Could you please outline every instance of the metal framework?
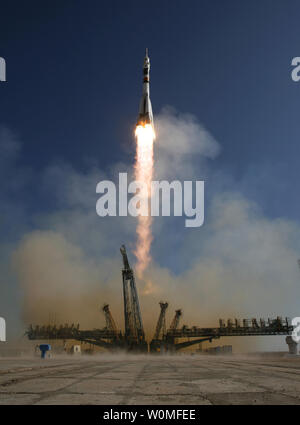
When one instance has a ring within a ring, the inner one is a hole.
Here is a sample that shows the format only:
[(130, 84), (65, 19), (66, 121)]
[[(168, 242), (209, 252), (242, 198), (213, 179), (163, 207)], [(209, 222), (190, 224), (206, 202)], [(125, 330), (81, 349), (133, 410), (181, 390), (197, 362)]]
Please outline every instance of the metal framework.
[(170, 325), (170, 329), (172, 330), (176, 330), (178, 328), (180, 319), (182, 315), (182, 311), (183, 310), (179, 309), (175, 311), (175, 315)]
[[(150, 351), (155, 352), (162, 351), (176, 351), (204, 341), (211, 341), (220, 337), (235, 336), (292, 335), (293, 328), (288, 318), (283, 319), (279, 317), (275, 319), (261, 320), (251, 319), (243, 319), (242, 326), (238, 320), (234, 322), (229, 319), (226, 326), (224, 321), (220, 320), (220, 326), (213, 328), (201, 328), (196, 326), (190, 327), (184, 326), (178, 329), (168, 329), (165, 334), (160, 332), (161, 338), (153, 339), (150, 344)], [(107, 327), (103, 329), (85, 330), (80, 330), (78, 325), (66, 325), (58, 327), (54, 326), (34, 326), (30, 325), (27, 334), (28, 338), (32, 340), (39, 339), (53, 340), (54, 339), (72, 339), (111, 349), (117, 348), (138, 349), (144, 351), (148, 348), (145, 340), (141, 341), (140, 346), (136, 340), (129, 340), (123, 336), (121, 332)], [(158, 325), (164, 321), (163, 317), (167, 308), (165, 303), (160, 303), (161, 309)], [(184, 341), (176, 343), (175, 340), (181, 338), (188, 339)]]
[(214, 337), (235, 336), (248, 336), (271, 335), (289, 335), (293, 329), (288, 318), (282, 319), (280, 316), (275, 319), (269, 319), (265, 321), (261, 318), (259, 322), (255, 319), (243, 319), (243, 326), (239, 325), (239, 321), (235, 324), (229, 320), (226, 326), (221, 319), (220, 322), (220, 327), (216, 328), (202, 328), (195, 326), (191, 328), (184, 326), (180, 329), (169, 329), (167, 332), (166, 338), (184, 338), (207, 337), (216, 338)]
[(118, 333), (118, 331), (114, 320), (110, 311), (109, 306), (108, 304), (105, 304), (102, 309), (104, 313), (106, 322), (106, 329), (110, 331), (117, 335)]
[(142, 346), (141, 347), (146, 345), (144, 332), (138, 296), (135, 282), (134, 273), (131, 267), (130, 267), (126, 251), (125, 245), (121, 245), (120, 251), (122, 255), (123, 261), (122, 277), (123, 283), (124, 311), (125, 331), (125, 338), (128, 342), (129, 348), (133, 348), (138, 346)]
[(161, 309), (158, 321), (156, 327), (155, 333), (153, 339), (157, 340), (161, 336), (163, 339), (166, 333), (166, 323), (165, 319), (166, 311), (168, 307), (168, 303), (166, 302), (160, 302), (159, 304)]
[(116, 332), (113, 330), (106, 328), (102, 329), (86, 330), (80, 330), (79, 325), (75, 326), (66, 324), (66, 325), (58, 327), (54, 326), (34, 326), (30, 325), (28, 330), (26, 333), (30, 340), (40, 340), (44, 339), (49, 340), (54, 340), (58, 339), (65, 340), (71, 339), (83, 342), (110, 349), (112, 349), (118, 346), (122, 346), (122, 337), (121, 333)]
[[(166, 334), (165, 343), (169, 350), (176, 350), (206, 341), (210, 342), (214, 339), (227, 336), (243, 336), (288, 335), (292, 333), (293, 329), (288, 318), (282, 319), (280, 316), (275, 319), (268, 319), (266, 322), (263, 318), (258, 321), (254, 318), (250, 319), (243, 319), (242, 322), (237, 319), (234, 320), (228, 319), (226, 325), (224, 320), (220, 319), (219, 322), (220, 326), (217, 328), (202, 328), (195, 326), (191, 328), (184, 326), (180, 329), (169, 329)], [(175, 338), (186, 338), (189, 340), (179, 343), (175, 343)], [(193, 339), (200, 337), (200, 339)], [(189, 338), (193, 338), (191, 341)]]
[[(219, 322), (220, 326), (213, 328), (202, 328), (195, 326), (191, 327), (183, 326), (182, 328), (178, 328), (179, 319), (181, 315), (181, 310), (177, 310), (169, 328), (161, 339), (152, 339), (150, 346), (150, 351), (175, 351), (206, 341), (212, 342), (212, 340), (227, 336), (243, 336), (288, 335), (292, 333), (293, 329), (288, 318), (282, 319), (280, 316), (275, 319), (270, 319), (266, 320), (262, 319), (257, 320), (256, 318), (239, 320), (228, 319), (226, 324), (224, 320), (220, 319)], [(178, 339), (186, 339), (183, 341), (177, 342)]]
[(150, 344), (150, 350), (151, 352), (155, 352), (159, 351), (162, 347), (162, 341), (165, 340), (166, 332), (166, 318), (165, 320), (166, 311), (168, 307), (168, 303), (166, 302), (160, 302), (159, 304), (161, 309), (160, 314), (158, 319), (154, 336)]
[[(124, 304), (124, 312), (125, 332), (123, 333), (118, 329), (109, 308), (109, 304), (104, 304), (102, 309), (105, 316), (106, 325), (105, 329), (79, 330), (79, 324), (62, 325), (34, 326), (30, 325), (26, 333), (29, 339), (34, 340), (42, 339), (51, 340), (60, 339), (64, 340), (71, 339), (110, 349), (123, 348), (127, 350), (148, 351), (148, 347), (145, 337), (135, 279), (133, 270), (130, 266), (125, 246), (123, 244), (120, 249), (123, 261), (122, 276)], [(150, 352), (175, 351), (199, 343), (227, 336), (248, 336), (271, 335), (292, 335), (293, 327), (287, 317), (283, 320), (280, 316), (275, 319), (233, 319), (224, 320), (219, 318), (219, 327), (204, 328), (196, 326), (191, 327), (183, 326), (179, 329), (179, 324), (182, 314), (182, 309), (176, 310), (168, 330), (166, 330), (166, 311), (169, 303), (160, 301), (160, 313), (153, 338), (150, 344)], [(179, 343), (177, 339), (184, 339)]]

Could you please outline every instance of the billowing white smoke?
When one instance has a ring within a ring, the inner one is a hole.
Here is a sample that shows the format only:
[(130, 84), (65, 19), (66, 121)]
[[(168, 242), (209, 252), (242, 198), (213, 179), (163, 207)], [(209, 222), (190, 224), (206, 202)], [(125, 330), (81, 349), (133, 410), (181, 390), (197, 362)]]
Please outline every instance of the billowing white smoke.
[(155, 126), (157, 134), (157, 140), (155, 143), (155, 168), (156, 176), (159, 180), (164, 179), (170, 180), (177, 179), (197, 179), (201, 170), (201, 166), (205, 164), (205, 160), (214, 158), (220, 153), (220, 146), (210, 133), (201, 125), (193, 115), (189, 114), (178, 114), (172, 107), (165, 107), (155, 120)]
[(119, 280), (119, 264), (112, 259), (102, 259), (99, 264), (93, 259), (87, 257), (79, 246), (68, 242), (62, 234), (51, 231), (34, 231), (23, 238), (13, 255), (13, 266), (17, 270), (21, 288), (24, 292), (23, 317), (25, 322), (42, 323), (48, 323), (49, 319), (62, 323), (66, 321), (78, 323), (79, 318), (82, 326), (99, 325), (103, 322), (100, 310), (104, 302), (110, 299), (115, 299), (115, 309), (120, 309), (120, 303), (115, 283)]
[[(173, 219), (163, 218), (155, 219), (154, 228), (153, 261), (147, 272), (146, 286), (138, 282), (143, 317), (146, 330), (152, 336), (159, 311), (158, 301), (169, 300), (168, 322), (176, 308), (183, 308), (184, 313), (183, 322), (192, 325), (217, 325), (219, 317), (247, 317), (280, 315), (299, 316), (299, 271), (297, 267), (297, 260), (300, 250), (300, 229), (298, 224), (285, 219), (271, 219), (266, 217), (255, 202), (247, 199), (247, 194), (238, 190), (238, 183), (234, 181), (234, 192), (226, 182), (232, 180), (225, 173), (215, 172), (210, 162), (219, 152), (220, 147), (211, 135), (192, 116), (180, 115), (169, 109), (156, 118), (157, 141), (155, 149), (157, 179), (206, 179), (206, 202), (204, 227), (197, 229), (186, 229), (183, 223), (176, 227), (176, 232), (169, 227)], [(45, 170), (43, 186), (55, 186), (59, 181), (60, 207), (54, 213), (40, 215), (37, 220), (39, 231), (28, 232), (15, 248), (13, 256), (13, 270), (17, 273), (20, 286), (24, 294), (23, 316), (26, 323), (48, 321), (49, 313), (55, 314), (59, 322), (69, 321), (82, 323), (82, 327), (104, 326), (104, 321), (98, 311), (103, 302), (109, 302), (118, 325), (122, 327), (121, 259), (118, 250), (121, 243), (129, 241), (129, 250), (134, 248), (134, 234), (135, 222), (133, 218), (99, 218), (94, 211), (96, 199), (93, 195), (97, 181), (103, 177), (103, 173), (94, 169), (92, 173), (84, 176), (65, 165), (56, 165)], [(271, 348), (271, 339), (266, 341)]]

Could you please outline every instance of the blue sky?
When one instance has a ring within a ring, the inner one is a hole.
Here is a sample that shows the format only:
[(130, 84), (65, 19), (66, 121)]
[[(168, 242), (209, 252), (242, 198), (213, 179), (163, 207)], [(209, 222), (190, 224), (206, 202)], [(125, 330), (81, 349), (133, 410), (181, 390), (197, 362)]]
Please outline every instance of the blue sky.
[[(136, 1), (30, 1), (9, 1), (1, 7), (0, 54), (7, 61), (7, 82), (0, 83), (1, 167), (1, 251), (3, 255), (3, 275), (8, 277), (2, 286), (10, 305), (22, 304), (22, 295), (26, 282), (20, 285), (8, 270), (12, 253), (19, 252), (17, 272), (26, 275), (21, 260), (39, 237), (34, 233), (27, 245), (20, 242), (26, 233), (38, 231), (55, 232), (82, 249), (87, 257), (107, 256), (125, 239), (134, 244), (134, 223), (103, 226), (95, 215), (95, 187), (100, 178), (131, 167), (134, 161), (134, 130), (141, 90), (144, 49), (148, 46), (151, 60), (151, 96), (154, 114), (164, 129), (162, 109), (168, 104), (176, 110), (179, 125), (185, 114), (193, 114), (196, 132), (204, 127), (218, 144), (220, 152), (214, 159), (201, 159), (194, 145), (190, 152), (193, 157), (193, 179), (205, 178), (208, 203), (205, 226), (193, 233), (183, 228), (180, 232), (175, 221), (165, 222), (165, 233), (161, 233), (160, 220), (154, 227), (153, 257), (155, 262), (170, 273), (186, 273), (199, 257), (207, 270), (208, 257), (222, 258), (222, 267), (228, 264), (236, 271), (238, 262), (244, 263), (237, 249), (229, 258), (225, 247), (219, 252), (220, 240), (236, 243), (235, 232), (242, 238), (236, 245), (245, 249), (245, 258), (250, 258), (259, 244), (251, 246), (252, 236), (261, 232), (271, 244), (279, 242), (278, 252), (269, 252), (267, 261), (284, 257), (282, 270), (289, 270), (290, 263), (296, 266), (298, 223), (300, 204), (298, 195), (299, 169), (299, 121), (300, 83), (293, 82), (290, 75), (292, 58), (300, 55), (299, 2), (278, 0), (250, 1), (221, 0), (155, 1), (144, 3)], [(170, 145), (165, 149), (163, 140), (158, 140), (156, 160), (168, 165), (163, 155), (172, 154)], [(214, 205), (221, 205), (225, 212), (222, 223), (224, 232), (216, 237), (220, 217), (212, 209)], [(297, 271), (292, 267), (292, 273), (286, 280), (296, 289)], [(66, 243), (49, 235), (51, 246), (62, 245), (66, 251)], [(274, 276), (261, 272), (260, 278), (265, 280), (267, 289)], [(238, 272), (228, 271), (231, 281), (243, 280)], [(91, 227), (98, 238), (105, 241), (99, 248), (96, 236), (89, 233)], [(165, 277), (165, 272), (154, 270), (157, 279)], [(231, 210), (235, 213), (236, 221), (230, 222)], [(250, 231), (243, 236), (239, 226)], [(229, 200), (223, 193), (232, 192)], [(229, 236), (225, 226), (232, 230)], [(249, 268), (260, 267), (252, 263)], [(246, 248), (251, 244), (250, 255)]]
[[(192, 113), (207, 127), (222, 145), (222, 154), (218, 160), (218, 167), (226, 166), (240, 178), (250, 165), (288, 165), (281, 177), (287, 182), (297, 180), (298, 156), (298, 115), (300, 86), (290, 80), (291, 58), (299, 54), (298, 1), (188, 1), (154, 1), (150, 4), (133, 1), (61, 1), (41, 2), (30, 1), (24, 2), (6, 2), (1, 9), (1, 54), (7, 61), (7, 84), (1, 84), (0, 121), (16, 132), (24, 142), (21, 162), (38, 170), (59, 156), (66, 159), (80, 169), (85, 169), (85, 157), (95, 158), (101, 166), (106, 167), (132, 153), (132, 128), (135, 122), (141, 87), (141, 66), (145, 46), (149, 47), (152, 61), (151, 78), (151, 90), (154, 113), (168, 103), (180, 111)], [(285, 213), (299, 215), (299, 207), (287, 193), (281, 193), (287, 203)]]

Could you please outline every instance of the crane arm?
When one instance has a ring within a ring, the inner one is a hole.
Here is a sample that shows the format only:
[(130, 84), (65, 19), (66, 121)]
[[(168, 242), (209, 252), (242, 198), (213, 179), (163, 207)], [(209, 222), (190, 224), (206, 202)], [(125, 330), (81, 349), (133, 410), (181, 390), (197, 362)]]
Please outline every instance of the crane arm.
[(168, 305), (167, 301), (166, 303), (161, 302), (159, 303), (161, 308), (161, 309), (157, 324), (156, 329), (154, 336), (155, 341), (156, 340), (159, 339), (160, 334), (165, 324), (165, 315)]
[(176, 330), (178, 327), (180, 318), (182, 314), (182, 311), (183, 310), (179, 309), (175, 311), (175, 315), (171, 323), (170, 328), (172, 330)]
[(120, 251), (122, 255), (124, 267), (124, 269), (128, 271), (131, 270), (128, 259), (125, 245), (122, 245), (120, 249)]

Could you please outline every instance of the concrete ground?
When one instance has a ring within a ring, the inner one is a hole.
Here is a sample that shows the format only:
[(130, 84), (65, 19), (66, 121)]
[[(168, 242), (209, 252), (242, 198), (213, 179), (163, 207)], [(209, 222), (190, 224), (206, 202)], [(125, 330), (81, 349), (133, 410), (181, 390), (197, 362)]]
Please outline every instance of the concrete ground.
[(235, 356), (225, 357), (194, 355), (155, 356), (145, 355), (106, 355), (79, 357), (54, 358), (43, 360), (36, 358), (0, 358), (0, 404), (77, 404), (147, 404), (195, 404), (199, 405), (216, 404), (300, 404), (300, 358), (262, 358)]

